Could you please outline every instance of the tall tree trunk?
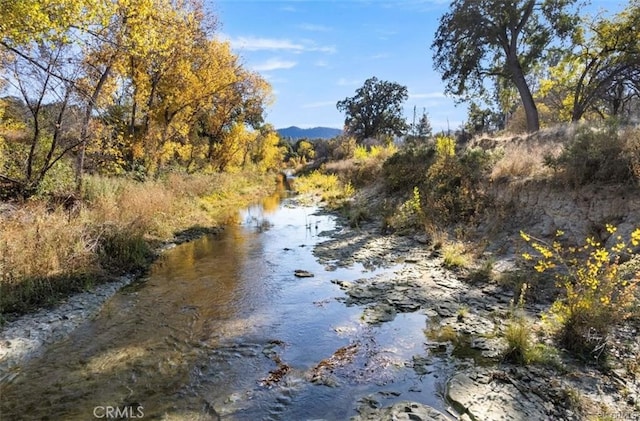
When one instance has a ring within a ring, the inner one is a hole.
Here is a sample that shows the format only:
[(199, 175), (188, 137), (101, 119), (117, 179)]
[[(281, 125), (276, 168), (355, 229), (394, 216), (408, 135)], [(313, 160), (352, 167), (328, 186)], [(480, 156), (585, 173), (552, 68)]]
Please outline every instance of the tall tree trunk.
[(513, 77), (513, 81), (519, 93), (526, 116), (527, 126), (527, 131), (531, 133), (539, 130), (539, 116), (537, 108), (523, 71), (518, 59), (517, 56), (512, 56), (507, 58), (508, 68)]

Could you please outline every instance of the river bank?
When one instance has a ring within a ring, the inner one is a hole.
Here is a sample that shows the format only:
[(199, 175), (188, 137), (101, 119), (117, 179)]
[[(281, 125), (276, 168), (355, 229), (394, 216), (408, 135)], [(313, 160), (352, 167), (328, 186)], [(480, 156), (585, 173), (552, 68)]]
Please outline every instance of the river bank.
[[(414, 360), (413, 364), (428, 373), (437, 360), (451, 360), (455, 367), (447, 382), (446, 399), (462, 420), (521, 420), (544, 419), (567, 420), (602, 419), (637, 419), (640, 412), (638, 391), (640, 383), (633, 370), (633, 362), (640, 361), (640, 345), (637, 340), (638, 327), (633, 324), (618, 327), (610, 340), (612, 358), (606, 371), (595, 364), (574, 359), (562, 350), (545, 364), (519, 365), (505, 362), (506, 341), (505, 332), (514, 308), (513, 289), (494, 282), (479, 285), (470, 283), (457, 273), (446, 268), (441, 253), (427, 242), (424, 235), (406, 236), (384, 235), (378, 222), (361, 223), (358, 229), (347, 229), (333, 233), (332, 238), (316, 247), (314, 254), (329, 266), (351, 265), (356, 262), (373, 267), (405, 263), (401, 269), (391, 274), (352, 282), (336, 281), (347, 295), (342, 300), (345, 304), (364, 307), (362, 320), (370, 324), (386, 323), (402, 313), (422, 313), (428, 315), (425, 330), (425, 346), (429, 351), (429, 358)], [(379, 409), (380, 402), (375, 402), (368, 408), (361, 408), (361, 420), (408, 412), (411, 405), (422, 408), (416, 401)], [(549, 308), (550, 302), (526, 303), (524, 310), (533, 332), (540, 332), (541, 315)], [(512, 268), (513, 256), (496, 257), (495, 268)]]
[[(317, 233), (323, 240), (313, 248), (313, 254), (326, 273), (321, 273), (315, 262), (298, 262), (317, 276), (309, 278), (318, 284), (331, 283), (339, 287), (339, 293), (313, 299), (317, 315), (304, 315), (313, 319), (332, 308), (345, 306), (360, 314), (355, 329), (353, 322), (334, 326), (333, 332), (348, 341), (344, 347), (326, 349), (332, 357), (295, 364), (290, 359), (300, 352), (280, 332), (264, 332), (270, 340), (260, 345), (232, 343), (229, 357), (216, 345), (212, 352), (234, 360), (238, 352), (250, 352), (250, 358), (266, 357), (277, 365), (265, 375), (260, 386), (250, 385), (246, 394), (257, 397), (271, 389), (278, 397), (286, 391), (286, 402), (295, 401), (299, 393), (315, 394), (333, 388), (341, 391), (341, 382), (367, 383), (370, 390), (378, 391), (358, 400), (356, 420), (375, 419), (411, 414), (412, 419), (426, 419), (499, 420), (555, 419), (560, 420), (602, 419), (606, 416), (632, 420), (637, 410), (637, 379), (622, 366), (614, 366), (606, 373), (560, 353), (555, 364), (522, 366), (503, 362), (505, 346), (504, 332), (513, 307), (513, 290), (497, 283), (471, 284), (460, 273), (446, 268), (441, 251), (423, 234), (401, 236), (384, 233), (379, 222), (362, 220), (357, 228), (349, 228), (349, 219), (330, 214), (337, 219), (337, 225), (329, 231)], [(67, 335), (84, 320), (91, 319), (101, 307), (101, 301), (130, 281), (124, 278), (121, 285), (112, 284), (113, 289), (79, 301), (70, 300), (60, 313), (42, 312), (38, 321), (25, 317), (22, 332), (12, 350), (20, 361), (39, 354), (33, 343), (42, 343), (40, 350)], [(434, 392), (419, 383), (404, 391), (389, 390), (396, 375), (406, 369), (421, 377), (437, 376), (443, 387)], [(245, 404), (241, 394), (211, 403), (211, 414), (234, 414), (235, 406)], [(391, 345), (371, 349), (379, 338), (359, 337), (373, 330), (384, 330), (386, 326), (394, 326), (394, 332), (387, 334)], [(549, 306), (544, 303), (526, 303), (526, 313), (535, 331), (541, 313)], [(432, 408), (415, 400), (417, 396), (426, 398), (432, 393), (442, 396), (450, 410)], [(404, 337), (403, 323), (425, 320), (422, 335)], [(305, 244), (290, 243), (285, 242), (274, 250), (283, 255), (301, 253)], [(636, 333), (630, 328), (617, 331), (614, 343), (624, 344), (633, 343)], [(620, 348), (619, 362), (638, 360), (637, 340), (635, 349)], [(361, 278), (344, 278), (343, 268), (362, 267)], [(307, 233), (316, 230), (321, 217), (308, 215), (315, 225), (304, 218)], [(204, 308), (175, 303), (187, 316)], [(410, 355), (391, 353), (396, 343), (399, 349), (406, 346), (411, 341)], [(21, 366), (16, 363), (2, 378), (10, 382)], [(197, 352), (208, 355), (209, 343), (199, 338)], [(508, 260), (497, 259), (495, 267), (509, 267)], [(261, 226), (259, 213), (249, 225)], [(292, 290), (305, 283), (284, 283)], [(327, 333), (323, 324), (319, 332)], [(2, 332), (11, 331), (7, 325)]]
[[(18, 311), (2, 314), (0, 326), (0, 383), (9, 380), (25, 362), (42, 354), (48, 346), (67, 337), (84, 322), (94, 317), (111, 297), (123, 288), (139, 279), (165, 251), (183, 243), (195, 240), (205, 235), (214, 235), (223, 231), (225, 223), (237, 223), (237, 210), (261, 198), (267, 202), (278, 202), (282, 191), (282, 178), (260, 175), (250, 182), (247, 175), (240, 174), (234, 187), (232, 177), (171, 177), (164, 183), (137, 185), (123, 181), (95, 179), (91, 181), (85, 204), (75, 204), (78, 208), (64, 216), (65, 210), (46, 203), (25, 204), (24, 209), (15, 205), (0, 207), (0, 220), (7, 229), (1, 235), (22, 235), (19, 241), (13, 241), (15, 253), (20, 252), (18, 245), (24, 244), (24, 254), (41, 253), (28, 264), (45, 266), (46, 251), (55, 247), (48, 242), (65, 237), (57, 231), (65, 231), (68, 237), (75, 231), (94, 231), (93, 226), (127, 226), (133, 239), (144, 233), (144, 255), (137, 259), (132, 271), (119, 276), (104, 274), (109, 270), (120, 272), (122, 268), (98, 268), (89, 263), (82, 277), (96, 278), (79, 292), (72, 270), (59, 267), (58, 271), (70, 271), (68, 285), (43, 282), (48, 292), (42, 292), (37, 288), (25, 288), (31, 296), (19, 291), (20, 282), (15, 282), (20, 295), (30, 302)], [(38, 237), (39, 244), (30, 243), (32, 236), (18, 225), (10, 222), (17, 219), (22, 225), (34, 220), (48, 231)], [(11, 280), (11, 253), (4, 255), (5, 277)], [(96, 244), (105, 236), (106, 228), (102, 228), (95, 238), (83, 237), (82, 241)], [(57, 245), (61, 254), (78, 247), (71, 242)], [(26, 269), (27, 260), (23, 255), (17, 262), (25, 261), (19, 272), (27, 275), (32, 269)], [(175, 214), (176, 221), (164, 221), (170, 214)], [(82, 246), (88, 253), (97, 254), (101, 252)], [(10, 303), (10, 294), (2, 300)], [(110, 213), (100, 210), (106, 208), (112, 209)], [(120, 209), (120, 213), (114, 213), (113, 209)], [(156, 228), (162, 225), (162, 233)], [(169, 202), (161, 205), (160, 200)], [(40, 216), (41, 206), (44, 210)]]
[[(122, 289), (139, 280), (142, 275), (129, 274), (96, 286), (90, 290), (74, 294), (62, 300), (54, 306), (18, 316), (4, 324), (0, 329), (0, 383), (8, 382), (27, 361), (40, 355), (45, 352), (47, 346), (60, 341), (67, 337), (82, 324), (96, 315), (110, 298)], [(159, 245), (154, 252), (155, 259), (147, 261), (149, 266), (166, 251), (180, 244), (197, 239), (204, 235), (214, 235), (222, 231), (223, 227), (192, 230), (184, 232), (170, 240)]]

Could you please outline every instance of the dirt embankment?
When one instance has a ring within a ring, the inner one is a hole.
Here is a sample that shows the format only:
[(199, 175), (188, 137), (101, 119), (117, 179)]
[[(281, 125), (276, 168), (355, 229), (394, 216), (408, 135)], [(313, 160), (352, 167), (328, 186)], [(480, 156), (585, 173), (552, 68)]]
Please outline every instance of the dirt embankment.
[(491, 183), (488, 192), (492, 205), (487, 211), (479, 228), (480, 232), (498, 240), (510, 237), (517, 238), (520, 229), (541, 238), (553, 238), (558, 229), (564, 232), (564, 238), (575, 244), (584, 243), (585, 239), (592, 236), (610, 246), (614, 244), (615, 238), (605, 229), (608, 223), (618, 228), (616, 234), (628, 239), (632, 231), (640, 226), (640, 189), (634, 186), (614, 185), (589, 185), (577, 188), (554, 184), (544, 180), (523, 180), (525, 181), (497, 182)]

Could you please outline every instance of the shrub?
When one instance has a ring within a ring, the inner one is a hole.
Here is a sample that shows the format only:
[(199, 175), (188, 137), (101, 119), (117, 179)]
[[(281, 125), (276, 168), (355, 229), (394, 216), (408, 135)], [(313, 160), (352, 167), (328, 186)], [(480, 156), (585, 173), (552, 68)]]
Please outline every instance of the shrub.
[(461, 156), (448, 154), (450, 150), (445, 149), (443, 154), (436, 153), (436, 159), (427, 171), (424, 190), (424, 200), (428, 205), (425, 209), (427, 213), (434, 222), (445, 223), (452, 223), (467, 220), (483, 208), (487, 197), (484, 193), (483, 180), (491, 166), (492, 159), (489, 154), (480, 149), (468, 149)]
[(403, 148), (397, 152), (384, 162), (382, 172), (384, 178), (386, 189), (390, 192), (409, 193), (416, 184), (407, 183), (408, 180), (416, 181), (425, 179), (427, 171), (434, 160), (436, 155), (435, 148), (430, 147), (428, 148)]
[(375, 182), (380, 176), (384, 161), (398, 151), (394, 144), (378, 146), (374, 145), (369, 147), (364, 145), (356, 146), (353, 158), (326, 163), (324, 167), (326, 172), (337, 174), (344, 183), (350, 183), (357, 187), (367, 186)]
[(71, 164), (68, 160), (60, 160), (52, 166), (52, 168), (48, 171), (40, 184), (39, 184), (37, 192), (40, 195), (45, 195), (49, 194), (53, 195), (60, 194), (71, 193), (75, 187), (75, 171)]
[[(555, 270), (556, 281), (563, 293), (564, 297), (555, 301), (551, 308), (547, 319), (556, 330), (563, 345), (568, 349), (580, 355), (590, 355), (599, 356), (605, 349), (611, 327), (630, 317), (637, 311), (635, 295), (639, 279), (626, 279), (619, 274), (620, 254), (632, 252), (626, 242), (618, 235), (617, 244), (608, 249), (593, 238), (588, 238), (585, 245), (580, 247), (564, 247), (557, 239), (550, 243), (521, 232), (522, 237), (537, 252), (535, 257), (527, 253), (522, 254), (525, 259), (536, 262), (534, 268), (539, 272)], [(633, 246), (640, 246), (640, 227), (632, 233), (630, 241)], [(615, 227), (607, 224), (607, 229), (612, 235), (616, 231)], [(564, 234), (559, 230), (557, 238)]]
[(446, 157), (452, 157), (455, 155), (456, 145), (456, 140), (450, 137), (441, 135), (436, 137), (435, 141), (435, 145), (436, 155), (441, 158)]
[(402, 231), (408, 229), (410, 230), (420, 228), (424, 228), (425, 218), (421, 203), (420, 193), (418, 187), (414, 187), (412, 197), (405, 201), (391, 217), (388, 223), (393, 229)]
[(616, 124), (610, 123), (600, 128), (584, 126), (579, 129), (563, 151), (558, 157), (546, 157), (545, 164), (554, 169), (562, 172), (568, 183), (577, 186), (595, 182), (625, 183), (638, 178), (638, 164), (640, 160), (640, 137), (637, 130), (620, 131)]
[(354, 156), (353, 154), (354, 159), (359, 160), (363, 160), (367, 158), (368, 154), (367, 147), (363, 145), (357, 145), (354, 151)]
[[(325, 157), (335, 160), (348, 159), (353, 157), (356, 147), (357, 143), (356, 139), (350, 136), (342, 135), (329, 140), (327, 143), (327, 155), (329, 155)], [(316, 149), (319, 158), (325, 155), (325, 154), (318, 153), (318, 149)]]
[(495, 159), (492, 155), (480, 149), (468, 149), (459, 154), (455, 154), (455, 140), (447, 137), (438, 137), (434, 146), (426, 148), (405, 148), (396, 153), (385, 162), (382, 171), (388, 192), (411, 195), (410, 188), (417, 187), (419, 190), (425, 222), (431, 225), (448, 224), (467, 220), (477, 214), (486, 204), (487, 197), (484, 191), (484, 181)]

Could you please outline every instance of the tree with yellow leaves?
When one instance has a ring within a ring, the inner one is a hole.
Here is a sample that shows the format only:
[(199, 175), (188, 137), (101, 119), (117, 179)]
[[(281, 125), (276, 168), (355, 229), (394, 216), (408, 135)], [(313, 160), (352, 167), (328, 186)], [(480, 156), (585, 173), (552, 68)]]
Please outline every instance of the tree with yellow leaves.
[(630, 6), (610, 19), (601, 17), (575, 31), (573, 35), (574, 48), (563, 52), (558, 63), (548, 69), (548, 77), (541, 81), (537, 96), (560, 117), (560, 121), (579, 121), (585, 117), (594, 118), (609, 116), (620, 116), (624, 109), (625, 103), (631, 97), (640, 95), (637, 81), (640, 76), (640, 40), (637, 29), (640, 24), (640, 2), (635, 0)]

